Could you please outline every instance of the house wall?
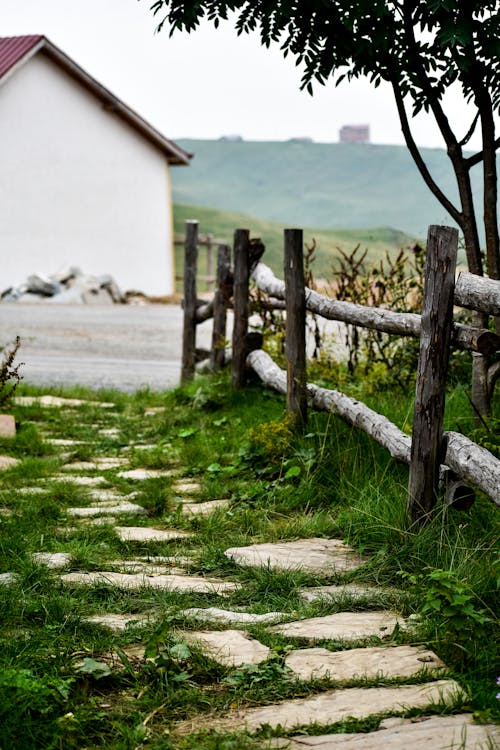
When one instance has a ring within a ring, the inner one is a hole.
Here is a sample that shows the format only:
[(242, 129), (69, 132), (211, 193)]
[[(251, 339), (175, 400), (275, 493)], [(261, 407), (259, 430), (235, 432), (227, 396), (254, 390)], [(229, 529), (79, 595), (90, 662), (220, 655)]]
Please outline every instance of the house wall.
[(30, 272), (43, 271), (48, 274), (68, 265), (79, 265), (84, 272), (97, 275), (111, 273), (122, 289), (137, 289), (154, 295), (173, 292), (174, 278), (172, 240), (172, 217), (169, 168), (165, 156), (131, 127), (109, 111), (91, 94), (42, 53), (38, 53), (0, 87), (0, 244), (2, 251), (0, 290), (23, 281)]

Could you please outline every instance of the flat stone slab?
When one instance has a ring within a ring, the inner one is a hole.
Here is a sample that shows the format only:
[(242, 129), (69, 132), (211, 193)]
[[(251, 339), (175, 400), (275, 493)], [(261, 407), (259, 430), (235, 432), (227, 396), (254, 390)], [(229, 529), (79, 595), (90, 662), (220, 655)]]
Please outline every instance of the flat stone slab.
[(47, 493), (49, 488), (37, 487), (23, 487), (21, 488), (16, 488), (14, 491), (21, 495), (40, 494)]
[(0, 573), (0, 586), (10, 585), (16, 583), (18, 579), (19, 578), (17, 574), (10, 572)]
[(178, 480), (172, 484), (172, 491), (180, 495), (194, 494), (200, 491), (201, 486), (198, 482), (192, 481), (186, 481)]
[(116, 526), (115, 530), (117, 534), (122, 541), (151, 542), (161, 542), (184, 538), (192, 536), (189, 532), (182, 531), (174, 529), (167, 529), (167, 530), (148, 527), (134, 527), (130, 526), (124, 527)]
[(73, 556), (69, 553), (61, 552), (39, 552), (32, 554), (32, 560), (38, 564), (43, 565), (51, 569), (61, 569), (70, 565)]
[(180, 614), (186, 617), (208, 622), (218, 622), (228, 624), (244, 624), (248, 625), (257, 624), (267, 624), (275, 622), (285, 617), (285, 613), (273, 612), (262, 614), (256, 614), (226, 610), (214, 607), (208, 608), (192, 608), (183, 610)]
[(97, 489), (99, 488), (89, 490), (89, 496), (100, 505), (107, 503), (110, 504), (116, 504), (122, 501), (128, 501), (137, 496), (139, 494), (134, 492), (122, 495), (111, 489)]
[(229, 505), (230, 501), (226, 499), (224, 500), (215, 500), (197, 503), (192, 503), (190, 502), (181, 504), (181, 509), (182, 515), (189, 516), (199, 516), (204, 517), (209, 515), (218, 510), (226, 509)]
[(173, 565), (163, 564), (159, 564), (152, 561), (139, 560), (115, 560), (107, 562), (106, 565), (133, 573), (143, 573), (147, 575), (170, 574), (183, 574), (187, 571), (179, 567)]
[(387, 719), (382, 722), (378, 730), (365, 734), (338, 734), (309, 737), (301, 736), (272, 742), (270, 747), (290, 750), (305, 750), (310, 747), (319, 750), (452, 750), (484, 750), (488, 747), (496, 747), (500, 742), (500, 727), (493, 725), (482, 725), (474, 724), (472, 714), (460, 714), (451, 716), (442, 716), (420, 717), (413, 719)]
[(20, 462), (19, 460), (13, 457), (0, 455), (0, 470), (6, 470), (18, 465)]
[[(268, 724), (273, 729), (279, 726), (285, 730), (291, 730), (296, 727), (312, 724), (332, 724), (351, 718), (362, 719), (383, 713), (400, 713), (411, 708), (423, 709), (439, 703), (447, 705), (454, 703), (458, 696), (466, 697), (457, 682), (452, 680), (441, 680), (435, 682), (416, 685), (374, 688), (354, 688), (333, 690), (302, 699), (295, 699), (277, 704), (243, 710), (230, 711), (225, 718), (201, 721), (199, 716), (191, 722), (183, 722), (179, 727), (179, 731), (193, 730), (202, 725), (204, 729), (217, 728), (222, 730), (239, 729), (253, 732)], [(410, 750), (409, 746), (405, 744), (400, 746), (400, 750)]]
[(134, 626), (138, 627), (148, 623), (150, 621), (148, 617), (135, 614), (105, 614), (103, 615), (95, 615), (85, 618), (84, 621), (87, 622), (97, 624), (110, 629), (116, 632), (122, 631)]
[(442, 671), (445, 667), (444, 663), (431, 651), (418, 647), (405, 645), (393, 647), (380, 647), (362, 648), (336, 652), (332, 652), (322, 648), (313, 648), (294, 651), (287, 655), (285, 663), (299, 680), (307, 680), (327, 678), (338, 681), (344, 681), (362, 678), (373, 679), (385, 677), (410, 677), (424, 670), (431, 672)]
[(78, 446), (88, 444), (88, 442), (74, 439), (58, 438), (45, 438), (44, 441), (45, 442), (55, 446)]
[(166, 575), (149, 576), (143, 573), (129, 574), (106, 571), (95, 571), (93, 572), (77, 572), (61, 575), (60, 579), (64, 583), (83, 585), (106, 584), (117, 588), (129, 590), (139, 590), (147, 587), (165, 590), (175, 590), (222, 595), (231, 593), (240, 588), (239, 584), (214, 578), (205, 578), (194, 576)]
[(76, 484), (80, 486), (93, 486), (95, 487), (108, 482), (103, 476), (90, 477), (86, 476), (58, 475), (53, 478), (54, 481), (69, 482)]
[(99, 430), (98, 429), (98, 434), (105, 437), (113, 437), (111, 438), (117, 437), (121, 434), (121, 430), (118, 428), (103, 428)]
[(347, 584), (343, 585), (330, 585), (300, 589), (299, 594), (304, 602), (309, 603), (317, 601), (336, 601), (341, 598), (347, 596), (357, 599), (363, 599), (372, 597), (378, 594), (382, 594), (387, 593), (392, 590), (373, 586), (365, 586), (357, 584)]
[(308, 572), (329, 574), (354, 570), (366, 561), (348, 545), (337, 539), (311, 538), (297, 541), (259, 544), (243, 547), (237, 547), (226, 550), (225, 555), (241, 566), (269, 567), (279, 570), (299, 570)]
[(29, 396), (20, 396), (12, 398), (14, 403), (21, 406), (26, 406), (39, 405), (43, 407), (54, 407), (58, 408), (65, 407), (95, 406), (103, 408), (113, 408), (115, 404), (107, 402), (98, 402), (52, 396), (48, 395), (31, 397)]
[(388, 638), (397, 624), (401, 626), (405, 625), (404, 619), (389, 611), (362, 611), (360, 612), (343, 612), (322, 617), (312, 618), (277, 625), (271, 628), (272, 631), (288, 637), (316, 640), (328, 639), (335, 640), (346, 640), (351, 641), (374, 636), (381, 638)]
[(13, 415), (0, 414), (0, 438), (5, 439), (9, 439), (15, 437), (16, 433), (16, 428), (15, 419)]
[(234, 667), (246, 664), (258, 664), (267, 659), (270, 653), (270, 649), (251, 637), (243, 631), (237, 630), (182, 632), (181, 636), (186, 642), (198, 644), (205, 654), (221, 665), (228, 667)]
[(172, 470), (170, 469), (161, 470), (138, 468), (124, 471), (118, 472), (116, 476), (122, 478), (130, 479), (140, 481), (155, 478), (172, 476)]
[(66, 513), (71, 516), (83, 518), (88, 517), (94, 517), (104, 515), (112, 516), (126, 514), (146, 514), (147, 511), (141, 506), (133, 503), (124, 502), (124, 503), (113, 505), (102, 505), (86, 507), (79, 507), (67, 508)]
[(106, 470), (116, 468), (127, 465), (129, 463), (127, 459), (116, 457), (105, 457), (101, 458), (97, 458), (91, 461), (80, 461), (67, 464), (61, 468), (65, 471), (69, 471)]

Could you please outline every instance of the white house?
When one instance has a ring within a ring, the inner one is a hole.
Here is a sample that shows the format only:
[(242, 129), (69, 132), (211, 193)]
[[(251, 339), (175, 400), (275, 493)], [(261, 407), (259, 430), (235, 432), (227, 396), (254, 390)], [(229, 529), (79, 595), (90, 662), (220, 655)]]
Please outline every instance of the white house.
[(122, 290), (135, 289), (154, 295), (170, 294), (174, 288), (173, 225), (169, 166), (188, 165), (191, 155), (166, 138), (93, 78), (44, 36), (0, 37), (0, 243), (2, 251), (0, 289), (23, 282), (29, 274), (38, 271), (51, 273), (74, 264), (89, 274), (112, 274)]

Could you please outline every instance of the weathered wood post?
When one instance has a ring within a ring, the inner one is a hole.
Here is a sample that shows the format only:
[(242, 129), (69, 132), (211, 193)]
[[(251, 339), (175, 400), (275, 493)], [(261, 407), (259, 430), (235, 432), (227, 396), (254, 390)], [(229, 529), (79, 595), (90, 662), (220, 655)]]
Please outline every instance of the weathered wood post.
[(210, 361), (211, 367), (214, 371), (222, 369), (225, 363), (226, 324), (227, 314), (227, 306), (229, 299), (231, 252), (229, 246), (220, 244), (218, 249), (217, 264), (216, 287), (215, 289), (213, 308), (213, 324), (212, 343)]
[(306, 361), (306, 318), (305, 287), (303, 253), (303, 233), (301, 229), (284, 229), (285, 257), (284, 270), (286, 293), (286, 350), (287, 372), (287, 414), (293, 418), (298, 430), (305, 426), (307, 418)]
[(435, 506), (438, 491), (440, 463), (443, 459), (443, 437), (442, 430), (445, 400), (446, 378), (448, 367), (452, 326), (455, 270), (458, 241), (458, 233), (456, 229), (444, 226), (430, 226), (428, 233), (420, 343), (415, 401), (408, 496), (408, 513), (414, 522), (425, 522)]
[(248, 328), (249, 305), (248, 301), (249, 283), (249, 251), (250, 243), (248, 229), (236, 229), (234, 235), (234, 285), (233, 289), (234, 311), (234, 317), (232, 343), (232, 385), (236, 388), (242, 388), (245, 381), (245, 364), (247, 352), (245, 340)]
[(181, 382), (185, 383), (193, 378), (195, 370), (196, 326), (197, 291), (196, 286), (198, 243), (198, 221), (186, 221), (184, 265), (184, 293), (183, 342), (181, 376)]

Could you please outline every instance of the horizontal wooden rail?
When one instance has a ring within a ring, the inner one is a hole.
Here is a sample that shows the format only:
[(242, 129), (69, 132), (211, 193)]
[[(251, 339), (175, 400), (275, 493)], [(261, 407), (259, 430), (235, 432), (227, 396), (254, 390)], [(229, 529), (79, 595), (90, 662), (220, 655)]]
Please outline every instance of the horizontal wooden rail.
[(458, 276), (455, 287), (455, 304), (470, 309), (496, 316), (500, 316), (500, 281), (475, 275), (468, 272), (461, 272)]
[[(338, 391), (325, 389), (313, 384), (308, 384), (307, 389), (314, 409), (334, 412), (347, 422), (363, 430), (378, 443), (388, 450), (391, 456), (397, 460), (409, 464), (411, 451), (411, 438), (385, 417), (371, 409), (361, 402)], [(449, 432), (445, 434), (445, 463), (455, 474), (475, 485), (493, 500), (496, 504), (500, 506), (500, 461), (489, 452), (459, 433)], [(287, 385), (287, 374), (263, 350), (257, 350), (250, 353), (247, 358), (247, 365), (252, 368), (265, 384), (286, 395)]]
[[(379, 308), (370, 307), (348, 302), (335, 300), (307, 288), (306, 293), (306, 306), (307, 310), (328, 319), (400, 336), (420, 337), (421, 328), (421, 315), (413, 313), (399, 313)], [(500, 336), (486, 329), (453, 323), (452, 346), (461, 349), (473, 351), (483, 354), (490, 354), (500, 350)], [(271, 269), (263, 263), (259, 263), (253, 271), (252, 278), (260, 290), (278, 299), (285, 299), (285, 283), (276, 277)]]

